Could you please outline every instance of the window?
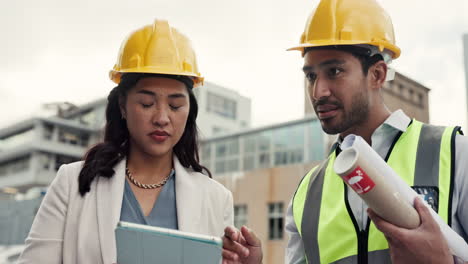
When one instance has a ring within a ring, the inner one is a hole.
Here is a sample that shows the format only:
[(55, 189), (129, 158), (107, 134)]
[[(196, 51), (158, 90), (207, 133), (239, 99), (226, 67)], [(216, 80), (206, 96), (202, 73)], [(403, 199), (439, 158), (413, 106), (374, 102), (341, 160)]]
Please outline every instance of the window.
[(409, 100), (414, 101), (414, 91), (410, 89), (408, 92), (409, 92), (408, 97)]
[(31, 128), (18, 132), (15, 134), (2, 139), (0, 139), (0, 151), (11, 149), (13, 149), (21, 145), (24, 145), (34, 140), (35, 132), (33, 128)]
[(274, 154), (274, 165), (283, 165), (290, 164), (299, 163), (303, 162), (304, 142), (305, 130), (306, 125), (304, 124), (292, 125), (294, 126), (283, 127), (274, 131), (273, 132)]
[[(247, 171), (256, 169), (269, 168), (273, 166), (293, 164), (322, 160), (325, 156), (325, 137), (318, 120), (310, 120), (301, 123), (255, 131), (233, 136), (228, 136), (211, 141), (203, 144), (211, 144), (211, 164), (214, 168), (215, 173), (222, 173), (240, 171)], [(210, 160), (206, 157), (204, 147), (202, 149), (202, 162), (209, 162)]]
[(237, 137), (221, 141), (215, 142), (215, 156), (216, 154), (215, 171), (217, 173), (221, 173), (239, 171), (239, 141)]
[(48, 124), (44, 124), (44, 126), (43, 135), (44, 139), (49, 140), (53, 139), (52, 138), (54, 127), (52, 125)]
[(249, 135), (244, 138), (243, 143), (243, 158), (244, 156), (243, 163), (243, 170), (246, 171), (256, 168), (255, 162), (256, 148), (256, 135)]
[(233, 119), (235, 120), (237, 116), (237, 103), (233, 100), (224, 97), (208, 92), (207, 97), (207, 111), (209, 112), (213, 112), (228, 118)]
[(326, 137), (323, 131), (319, 122), (311, 122), (306, 126), (308, 126), (307, 131), (308, 145), (305, 150), (308, 154), (308, 158), (306, 162), (314, 161), (318, 161), (324, 159), (327, 154), (325, 150), (329, 151), (325, 146), (324, 142)]
[(418, 93), (418, 103), (422, 108), (424, 105), (424, 103), (423, 98), (424, 98), (422, 93)]
[(405, 97), (405, 92), (404, 87), (401, 83), (399, 86), (398, 84), (399, 89), (399, 93), (400, 97), (406, 98)]
[(65, 129), (60, 129), (59, 132), (59, 141), (67, 144), (83, 146), (87, 146), (90, 137), (89, 134), (80, 133), (76, 131), (73, 131)]
[(266, 168), (270, 167), (270, 147), (272, 135), (271, 131), (262, 131), (258, 136), (257, 142), (258, 146), (258, 161), (257, 163), (259, 168)]
[(244, 225), (248, 224), (247, 223), (247, 205), (243, 204), (245, 205), (235, 205), (234, 208), (234, 223), (235, 227), (240, 228)]
[(46, 153), (40, 153), (38, 156), (39, 162), (43, 169), (48, 170), (50, 166), (50, 163), (52, 159), (50, 154)]
[(10, 167), (12, 172), (18, 172), (26, 170), (29, 166), (29, 163), (30, 159), (28, 155), (27, 157), (19, 159), (18, 159), (10, 165), (12, 167)]
[(0, 164), (0, 175), (4, 175), (13, 174), (27, 170), (29, 168), (30, 160), (30, 155), (27, 155), (16, 159), (7, 161), (2, 164)]
[(269, 229), (269, 239), (272, 240), (279, 240), (283, 239), (283, 223), (284, 219), (283, 212), (283, 205), (282, 201), (277, 203), (270, 203), (269, 206), (269, 212), (268, 217), (269, 225), (268, 223)]

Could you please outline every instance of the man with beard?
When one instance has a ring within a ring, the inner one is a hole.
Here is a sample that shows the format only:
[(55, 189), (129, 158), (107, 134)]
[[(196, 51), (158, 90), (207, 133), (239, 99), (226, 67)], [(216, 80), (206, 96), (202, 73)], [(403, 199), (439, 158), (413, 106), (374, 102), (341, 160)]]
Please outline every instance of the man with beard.
[[(392, 23), (389, 17), (375, 0), (322, 0), (309, 18), (301, 38), (301, 44), (291, 49), (301, 51), (304, 58), (303, 70), (308, 82), (308, 94), (325, 133), (340, 135), (327, 159), (304, 176), (288, 208), (285, 227), (290, 236), (286, 253), (286, 263), (450, 263), (461, 261), (456, 256), (452, 256), (439, 228), (420, 199), (416, 199), (414, 203), (421, 220), (420, 226), (411, 230), (397, 227), (377, 216), (333, 171), (334, 160), (340, 151), (340, 144), (344, 137), (351, 134), (359, 135), (410, 185), (420, 194), (425, 194), (425, 198), (444, 220), (467, 241), (468, 207), (462, 205), (468, 203), (468, 139), (462, 136), (459, 127), (443, 127), (424, 124), (416, 120), (412, 120), (402, 111), (390, 112), (383, 102), (381, 87), (392, 75), (387, 65), (400, 56), (400, 49), (396, 46)], [(227, 228), (225, 239), (225, 254), (238, 253), (240, 261), (231, 263), (259, 263), (250, 261), (259, 254), (258, 242), (252, 239), (244, 240), (240, 232)]]
[(291, 49), (301, 51), (304, 58), (303, 70), (308, 81), (308, 92), (315, 111), (324, 131), (329, 134), (339, 134), (338, 139), (328, 158), (304, 177), (295, 194), (286, 216), (286, 230), (290, 236), (286, 257), (287, 263), (299, 263), (305, 260), (311, 263), (452, 263), (454, 259), (439, 228), (419, 199), (415, 200), (415, 207), (421, 217), (421, 226), (412, 230), (397, 227), (385, 221), (369, 210), (369, 218), (367, 206), (333, 171), (333, 162), (340, 151), (340, 144), (343, 138), (350, 134), (359, 135), (410, 185), (421, 194), (427, 194), (424, 199), (432, 201), (432, 206), (447, 223), (467, 241), (468, 211), (463, 204), (468, 202), (468, 182), (467, 177), (468, 139), (458, 134), (460, 127), (438, 127), (412, 120), (400, 110), (391, 113), (383, 102), (382, 87), (392, 74), (386, 65), (400, 56), (400, 49), (396, 46), (392, 23), (389, 17), (375, 0), (322, 0), (309, 19), (299, 45)]

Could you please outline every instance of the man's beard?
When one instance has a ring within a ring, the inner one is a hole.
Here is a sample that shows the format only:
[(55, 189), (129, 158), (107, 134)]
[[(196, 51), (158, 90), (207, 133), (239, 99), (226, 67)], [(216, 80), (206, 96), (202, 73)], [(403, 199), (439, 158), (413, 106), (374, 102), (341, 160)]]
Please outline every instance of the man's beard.
[(313, 103), (316, 114), (318, 115), (317, 110), (317, 106), (321, 104), (333, 104), (337, 106), (338, 110), (342, 110), (342, 118), (341, 122), (333, 126), (326, 124), (327, 120), (322, 120), (322, 128), (325, 133), (330, 134), (337, 134), (342, 133), (353, 127), (363, 124), (368, 118), (369, 114), (369, 103), (367, 95), (367, 90), (353, 94), (351, 108), (349, 111), (344, 111), (343, 105), (339, 102), (329, 102), (328, 99), (324, 100), (320, 100)]

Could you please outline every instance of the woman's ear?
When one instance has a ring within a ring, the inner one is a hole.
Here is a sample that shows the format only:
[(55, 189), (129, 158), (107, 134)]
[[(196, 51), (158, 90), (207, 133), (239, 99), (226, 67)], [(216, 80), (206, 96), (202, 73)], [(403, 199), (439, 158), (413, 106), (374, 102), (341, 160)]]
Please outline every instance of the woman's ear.
[(126, 119), (125, 102), (125, 98), (123, 96), (119, 96), (119, 101), (118, 99), (120, 114), (121, 112), (121, 119)]
[(370, 67), (368, 75), (369, 75), (371, 84), (371, 87), (375, 89), (380, 89), (383, 85), (386, 79), (387, 71), (387, 64), (382, 60), (380, 60)]

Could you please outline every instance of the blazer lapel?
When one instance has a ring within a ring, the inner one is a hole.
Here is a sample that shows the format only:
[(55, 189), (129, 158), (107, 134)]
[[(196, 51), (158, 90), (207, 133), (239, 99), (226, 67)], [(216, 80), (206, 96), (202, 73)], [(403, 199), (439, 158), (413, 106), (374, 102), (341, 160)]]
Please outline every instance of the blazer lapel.
[(97, 180), (96, 194), (97, 210), (98, 230), (101, 248), (103, 263), (116, 263), (115, 229), (120, 218), (125, 179), (125, 173), (126, 159), (122, 159), (114, 168), (115, 174), (110, 178), (98, 177)]
[(175, 178), (176, 200), (178, 224), (179, 230), (188, 232), (199, 233), (204, 232), (200, 228), (200, 219), (203, 206), (203, 186), (197, 186), (196, 175), (191, 175), (191, 172), (186, 168), (181, 165), (175, 154), (173, 160), (175, 172)]

